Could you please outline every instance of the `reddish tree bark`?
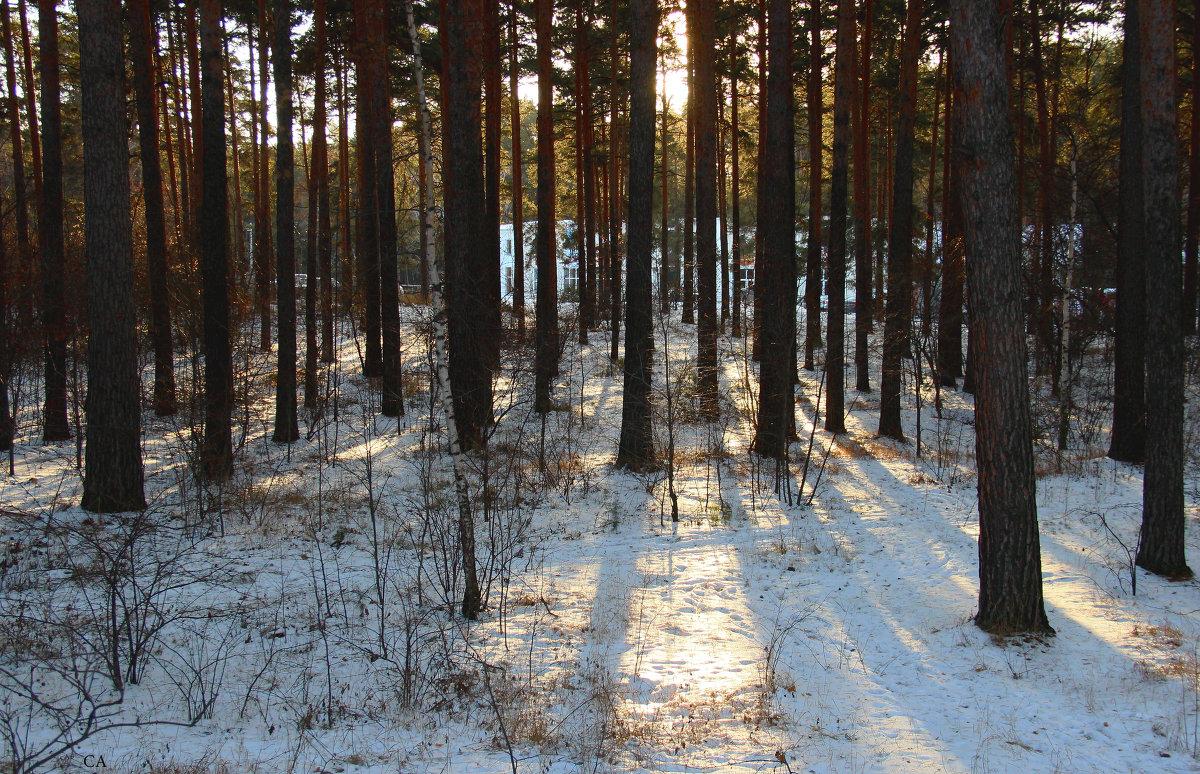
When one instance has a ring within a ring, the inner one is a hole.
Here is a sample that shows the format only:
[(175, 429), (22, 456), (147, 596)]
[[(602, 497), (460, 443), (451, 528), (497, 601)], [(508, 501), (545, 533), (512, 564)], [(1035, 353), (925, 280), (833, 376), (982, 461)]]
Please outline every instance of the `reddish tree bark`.
[(1126, 0), (1125, 7), (1122, 77), (1122, 97), (1121, 150), (1119, 162), (1119, 215), (1118, 250), (1115, 276), (1116, 292), (1114, 355), (1114, 387), (1112, 433), (1108, 456), (1115, 460), (1136, 463), (1145, 459), (1145, 320), (1146, 316), (1145, 219), (1142, 164), (1143, 147), (1139, 50), (1140, 30), (1138, 0)]
[(796, 305), (795, 262), (794, 112), (792, 90), (792, 28), (790, 5), (786, 0), (769, 0), (767, 114), (761, 166), (760, 235), (763, 251), (755, 282), (762, 285), (760, 392), (757, 430), (752, 449), (760, 455), (777, 459), (785, 459), (793, 421), (793, 370), (791, 358), (792, 344), (795, 338), (795, 309)]
[(1051, 632), (1043, 602), (1030, 408), (1029, 404), (1020, 274), (1020, 236), (1017, 213), (1012, 131), (1002, 21), (992, 0), (953, 0), (951, 30), (956, 93), (962, 96), (963, 119), (956, 139), (971, 162), (963, 167), (962, 193), (971, 303), (973, 348), (977, 348), (976, 444), (980, 530), (980, 600), (975, 622), (983, 630), (1002, 635), (1030, 632)]
[(275, 442), (290, 444), (299, 438), (297, 411), (297, 365), (295, 231), (294, 222), (294, 169), (292, 79), (291, 0), (275, 0), (273, 5), (275, 27), (272, 55), (274, 74), (277, 137), (275, 170), (277, 255), (278, 340), (275, 423), (272, 437)]
[(1193, 577), (1185, 555), (1184, 428), (1184, 355), (1180, 316), (1179, 256), (1180, 252), (1178, 169), (1176, 129), (1177, 111), (1175, 95), (1176, 59), (1174, 40), (1175, 0), (1139, 0), (1141, 113), (1143, 133), (1144, 244), (1147, 299), (1146, 334), (1153, 332), (1146, 345), (1146, 459), (1143, 493), (1143, 518), (1136, 561), (1139, 566), (1175, 581)]
[[(512, 164), (512, 216), (513, 236), (512, 246), (513, 260), (513, 310), (516, 318), (518, 339), (524, 340), (526, 332), (524, 232), (523, 213), (524, 197), (522, 136), (518, 87), (520, 75), (519, 52), (519, 41), (516, 22), (517, 4), (513, 1), (509, 7), (510, 77), (509, 83), (511, 116), (510, 125)], [(584, 313), (591, 295), (580, 298), (582, 304), (580, 325), (585, 326), (588, 319)]]
[(825, 430), (838, 435), (845, 432), (845, 321), (844, 309), (845, 303), (847, 207), (851, 103), (854, 98), (852, 80), (856, 56), (855, 39), (854, 0), (839, 0), (835, 68), (834, 125), (832, 165), (828, 276), (828, 312), (827, 329)]
[(202, 86), (202, 118), (209, 141), (205, 145), (200, 171), (202, 179), (198, 226), (201, 233), (213, 236), (200, 242), (201, 271), (203, 296), (205, 380), (205, 428), (200, 452), (201, 474), (210, 481), (227, 481), (232, 469), (231, 413), (233, 393), (228, 294), (228, 241), (227, 180), (224, 131), (224, 95), (223, 90), (220, 23), (221, 3), (216, 0), (201, 0), (200, 19)]
[(858, 104), (854, 116), (853, 148), (854, 162), (855, 305), (855, 352), (856, 390), (863, 392), (870, 392), (869, 367), (869, 335), (873, 328), (873, 296), (871, 254), (870, 171), (869, 127), (870, 123), (871, 44), (873, 24), (873, 0), (864, 0), (860, 58), (857, 76), (858, 90)]
[(694, 92), (689, 92), (689, 102), (695, 96), (696, 225), (697, 301), (697, 368), (700, 417), (710, 421), (717, 420), (719, 412), (717, 354), (717, 333), (718, 325), (716, 295), (717, 166), (716, 161), (718, 136), (716, 101), (717, 83), (714, 58), (715, 40), (715, 0), (692, 0), (695, 6), (692, 15), (693, 36), (689, 36), (689, 55), (695, 67)]
[[(153, 78), (155, 71), (152, 56), (155, 41), (148, 0), (133, 0), (130, 5), (129, 26), (130, 52), (134, 64), (133, 79), (137, 110), (142, 185), (145, 211), (147, 276), (150, 292), (150, 324), (155, 366), (153, 409), (158, 417), (176, 414), (176, 403), (168, 276), (167, 248), (156, 105)], [(0, 13), (7, 11), (5, 2)]]
[(632, 0), (629, 138), (630, 157), (629, 176), (628, 290), (626, 308), (626, 335), (621, 433), (616, 462), (617, 466), (635, 470), (646, 470), (654, 465), (655, 459), (650, 408), (652, 329), (651, 253), (652, 249), (652, 209), (655, 138), (655, 68), (658, 9), (656, 0)]
[(537, 284), (535, 360), (535, 409), (541, 414), (551, 410), (551, 380), (558, 369), (557, 316), (557, 280), (555, 200), (555, 165), (551, 36), (553, 23), (553, 0), (535, 0), (535, 17), (539, 100), (537, 119), (538, 132), (537, 207), (538, 214), (536, 242)]
[(81, 506), (84, 510), (106, 513), (143, 510), (145, 506), (140, 439), (140, 387), (137, 357), (136, 313), (133, 297), (133, 267), (124, 60), (122, 49), (122, 9), (118, 0), (101, 0), (78, 4), (82, 136), (84, 161), (85, 250), (87, 267), (88, 387), (86, 463)]
[(460, 444), (465, 451), (481, 447), (484, 430), (492, 421), (491, 380), (484, 345), (479, 334), (488, 323), (483, 304), (488, 261), (484, 240), (484, 186), (480, 106), (482, 70), (478, 49), (470, 45), (477, 37), (471, 26), (479, 24), (483, 14), (478, 0), (443, 0), (441, 28), (442, 45), (444, 221), (449, 348), (449, 377), (453, 387), (454, 408)]
[(895, 132), (895, 156), (892, 216), (889, 230), (888, 275), (880, 398), (879, 434), (904, 441), (901, 412), (902, 359), (909, 344), (909, 331), (911, 316), (913, 230), (914, 220), (913, 187), (914, 172), (913, 154), (916, 105), (916, 80), (921, 40), (919, 25), (922, 6), (921, 0), (909, 0), (902, 52), (899, 97), (900, 101)]
[(805, 327), (803, 367), (807, 370), (814, 370), (814, 350), (821, 345), (820, 301), (822, 280), (823, 204), (822, 195), (822, 135), (823, 102), (822, 89), (822, 58), (824, 50), (820, 40), (821, 28), (820, 0), (812, 0), (808, 17), (810, 41), (807, 92), (809, 158), (809, 205), (805, 287)]
[(66, 344), (69, 333), (65, 307), (65, 262), (63, 224), (64, 211), (63, 194), (62, 141), (57, 3), (52, 0), (39, 0), (39, 28), (43, 162), (43, 190), (39, 218), (42, 276), (42, 315), (45, 334), (45, 399), (43, 413), (43, 440), (49, 443), (71, 438), (67, 417), (66, 384)]

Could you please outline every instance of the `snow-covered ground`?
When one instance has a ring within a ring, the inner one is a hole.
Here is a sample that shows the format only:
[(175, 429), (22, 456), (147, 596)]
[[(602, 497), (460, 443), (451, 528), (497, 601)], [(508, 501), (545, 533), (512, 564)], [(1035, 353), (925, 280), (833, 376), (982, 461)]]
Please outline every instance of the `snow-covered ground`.
[[(835, 440), (811, 424), (821, 375), (806, 373), (798, 394), (798, 442), (787, 470), (748, 454), (756, 382), (742, 341), (723, 339), (723, 419), (709, 426), (689, 421), (694, 328), (675, 324), (656, 352), (656, 438), (667, 449), (663, 353), (670, 355), (680, 521), (671, 522), (665, 471), (634, 475), (611, 468), (620, 426), (621, 374), (608, 368), (606, 333), (581, 350), (568, 339), (554, 411), (544, 425), (532, 410), (524, 354), (497, 384), (499, 424), (472, 477), (481, 570), (490, 603), (479, 621), (468, 624), (448, 611), (458, 599), (455, 508), (439, 421), (429, 417), (427, 346), (413, 327), (405, 349), (410, 412), (399, 421), (377, 419), (352, 341), (325, 376), (330, 400), (291, 449), (270, 444), (270, 357), (242, 354), (238, 386), (253, 402), (235, 417), (236, 473), (226, 486), (204, 490), (188, 473), (196, 442), (185, 418), (146, 421), (145, 449), (150, 509), (140, 518), (95, 517), (80, 511), (74, 444), (41, 446), (32, 409), (24, 414), (13, 477), (0, 477), (0, 499), (7, 550), (0, 568), (3, 683), (68, 698), (71, 676), (87, 675), (94, 699), (113, 696), (109, 662), (113, 639), (127, 671), (130, 633), (145, 632), (141, 674), (104, 722), (135, 723), (92, 735), (52, 765), (83, 772), (102, 755), (108, 771), (213, 772), (1167, 772), (1200, 770), (1200, 586), (1138, 574), (1135, 597), (1128, 562), (1140, 521), (1141, 471), (1103, 458), (1107, 438), (1084, 429), (1067, 455), (1040, 451), (1039, 505), (1047, 611), (1056, 637), (997, 641), (972, 625), (978, 585), (971, 398), (944, 391), (941, 415), (922, 405), (922, 448), (877, 439), (878, 394), (848, 394), (848, 434)], [(0, 736), (27, 745), (50, 740), (53, 717), (10, 692), (0, 705)], [(1195, 464), (1188, 466), (1188, 546), (1193, 566), (1200, 565)], [(916, 405), (908, 396), (905, 431), (915, 436)], [(110, 622), (138, 612), (114, 639)]]

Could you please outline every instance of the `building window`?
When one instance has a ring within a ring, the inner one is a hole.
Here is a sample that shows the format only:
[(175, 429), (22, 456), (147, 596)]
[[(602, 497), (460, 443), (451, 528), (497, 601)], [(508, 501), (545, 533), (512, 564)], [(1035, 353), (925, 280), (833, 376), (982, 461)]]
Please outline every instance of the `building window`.
[(745, 265), (740, 267), (738, 274), (741, 282), (741, 288), (748, 291), (753, 289), (755, 274), (755, 269), (753, 265)]

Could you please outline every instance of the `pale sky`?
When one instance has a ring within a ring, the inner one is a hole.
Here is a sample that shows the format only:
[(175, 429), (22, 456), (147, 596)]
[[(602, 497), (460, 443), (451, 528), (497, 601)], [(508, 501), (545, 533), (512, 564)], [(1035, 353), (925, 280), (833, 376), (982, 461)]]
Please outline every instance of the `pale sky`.
[[(678, 110), (687, 100), (686, 70), (682, 65), (686, 61), (687, 45), (683, 12), (675, 11), (668, 16), (668, 22), (673, 28), (677, 46), (680, 52), (680, 58), (676, 61), (668, 62), (669, 67), (664, 77), (661, 61), (659, 65), (657, 79), (657, 94), (660, 101), (665, 90), (671, 109)], [(527, 76), (520, 81), (518, 91), (520, 98), (536, 105), (538, 101), (536, 76)]]

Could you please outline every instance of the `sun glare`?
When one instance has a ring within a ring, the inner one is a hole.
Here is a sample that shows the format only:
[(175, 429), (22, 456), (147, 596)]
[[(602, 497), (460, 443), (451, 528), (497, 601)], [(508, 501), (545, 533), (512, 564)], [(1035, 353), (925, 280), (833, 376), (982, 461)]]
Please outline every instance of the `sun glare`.
[[(678, 112), (686, 102), (688, 93), (685, 62), (687, 51), (687, 42), (684, 15), (676, 10), (667, 17), (664, 27), (674, 38), (674, 52), (659, 61), (656, 80), (656, 96), (660, 105), (664, 95), (671, 110)], [(538, 103), (538, 85), (536, 76), (531, 74), (522, 78), (518, 86), (519, 98), (534, 105)], [(557, 66), (561, 69), (570, 69), (571, 63), (564, 61), (560, 61)], [(665, 46), (669, 51), (670, 47), (661, 36), (659, 42), (660, 52)]]

